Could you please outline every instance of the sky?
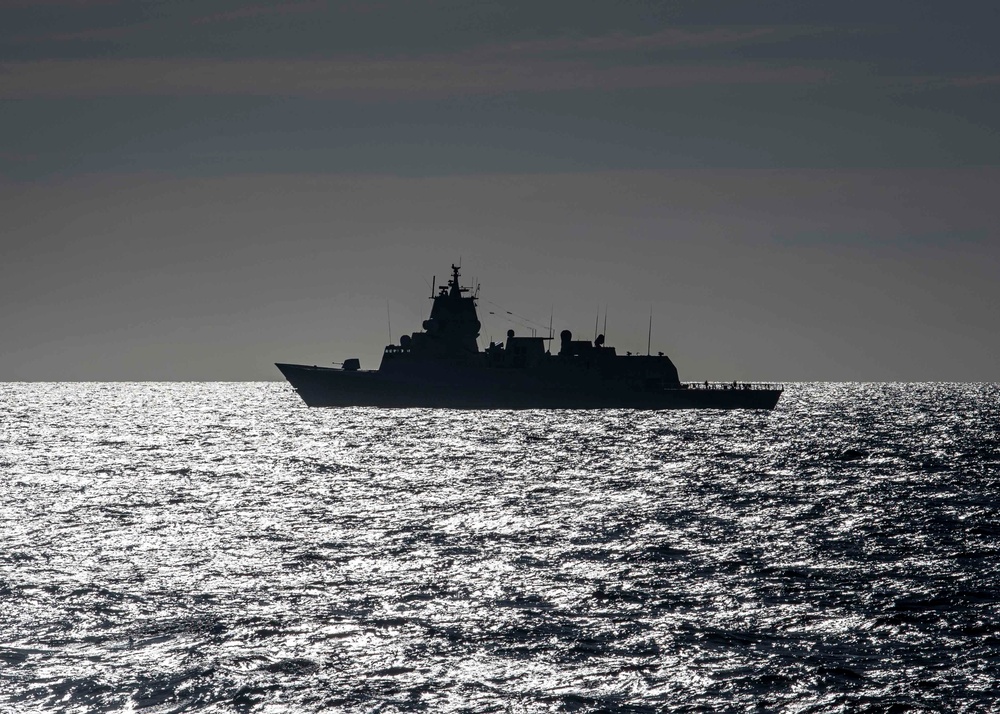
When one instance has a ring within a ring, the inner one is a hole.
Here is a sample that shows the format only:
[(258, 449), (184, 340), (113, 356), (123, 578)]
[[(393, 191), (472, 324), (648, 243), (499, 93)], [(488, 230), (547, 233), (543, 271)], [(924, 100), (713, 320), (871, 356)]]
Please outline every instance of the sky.
[(452, 263), (462, 263), (463, 279), (481, 286), (482, 343), (550, 322), (588, 340), (607, 314), (607, 342), (622, 351), (644, 352), (651, 313), (653, 350), (670, 354), (683, 380), (1000, 381), (1000, 206), (1000, 5), (991, 2), (738, 0), (684, 1), (290, 0), (0, 0), (0, 380), (273, 380), (275, 361), (326, 365), (353, 356), (375, 369), (385, 344), (421, 327), (433, 278), (445, 280)]

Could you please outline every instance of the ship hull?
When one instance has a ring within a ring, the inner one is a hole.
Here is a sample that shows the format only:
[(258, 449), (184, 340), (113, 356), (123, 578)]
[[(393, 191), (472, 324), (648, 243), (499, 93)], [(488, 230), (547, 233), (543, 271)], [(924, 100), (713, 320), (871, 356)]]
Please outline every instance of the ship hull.
[(529, 374), (509, 373), (480, 373), (450, 380), (414, 380), (372, 371), (353, 371), (324, 367), (277, 363), (278, 368), (307, 405), (313, 407), (449, 408), (456, 409), (602, 409), (615, 408), (656, 410), (679, 409), (774, 409), (781, 394), (781, 389), (743, 388), (692, 388), (628, 389), (617, 383), (583, 385), (573, 382), (566, 383)]

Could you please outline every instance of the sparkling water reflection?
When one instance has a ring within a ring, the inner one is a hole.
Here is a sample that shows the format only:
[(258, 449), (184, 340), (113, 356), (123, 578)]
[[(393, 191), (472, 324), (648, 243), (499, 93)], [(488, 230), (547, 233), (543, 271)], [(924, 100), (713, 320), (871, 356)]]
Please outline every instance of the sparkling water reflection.
[(0, 710), (25, 711), (622, 711), (785, 709), (807, 711), (907, 708), (983, 710), (1000, 698), (1000, 545), (1000, 389), (995, 385), (808, 384), (791, 386), (775, 412), (504, 412), (308, 410), (284, 384), (143, 384), (0, 384), (0, 526)]

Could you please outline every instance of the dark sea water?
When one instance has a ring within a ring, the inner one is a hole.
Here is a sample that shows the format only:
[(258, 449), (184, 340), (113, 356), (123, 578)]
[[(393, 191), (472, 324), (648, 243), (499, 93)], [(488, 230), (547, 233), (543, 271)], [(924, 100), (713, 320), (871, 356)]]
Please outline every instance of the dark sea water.
[(305, 408), (286, 384), (141, 384), (0, 384), (0, 712), (321, 712), (999, 711), (1000, 692), (1000, 387), (995, 384), (803, 384), (790, 386), (775, 412), (481, 412)]

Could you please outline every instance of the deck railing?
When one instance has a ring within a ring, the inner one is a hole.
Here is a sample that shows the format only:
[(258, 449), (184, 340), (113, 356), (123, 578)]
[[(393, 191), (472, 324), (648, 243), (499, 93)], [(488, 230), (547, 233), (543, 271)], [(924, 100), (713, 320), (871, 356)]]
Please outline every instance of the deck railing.
[(784, 387), (781, 383), (748, 382), (694, 382), (682, 383), (682, 388), (688, 389), (711, 390), (762, 390), (783, 391)]

